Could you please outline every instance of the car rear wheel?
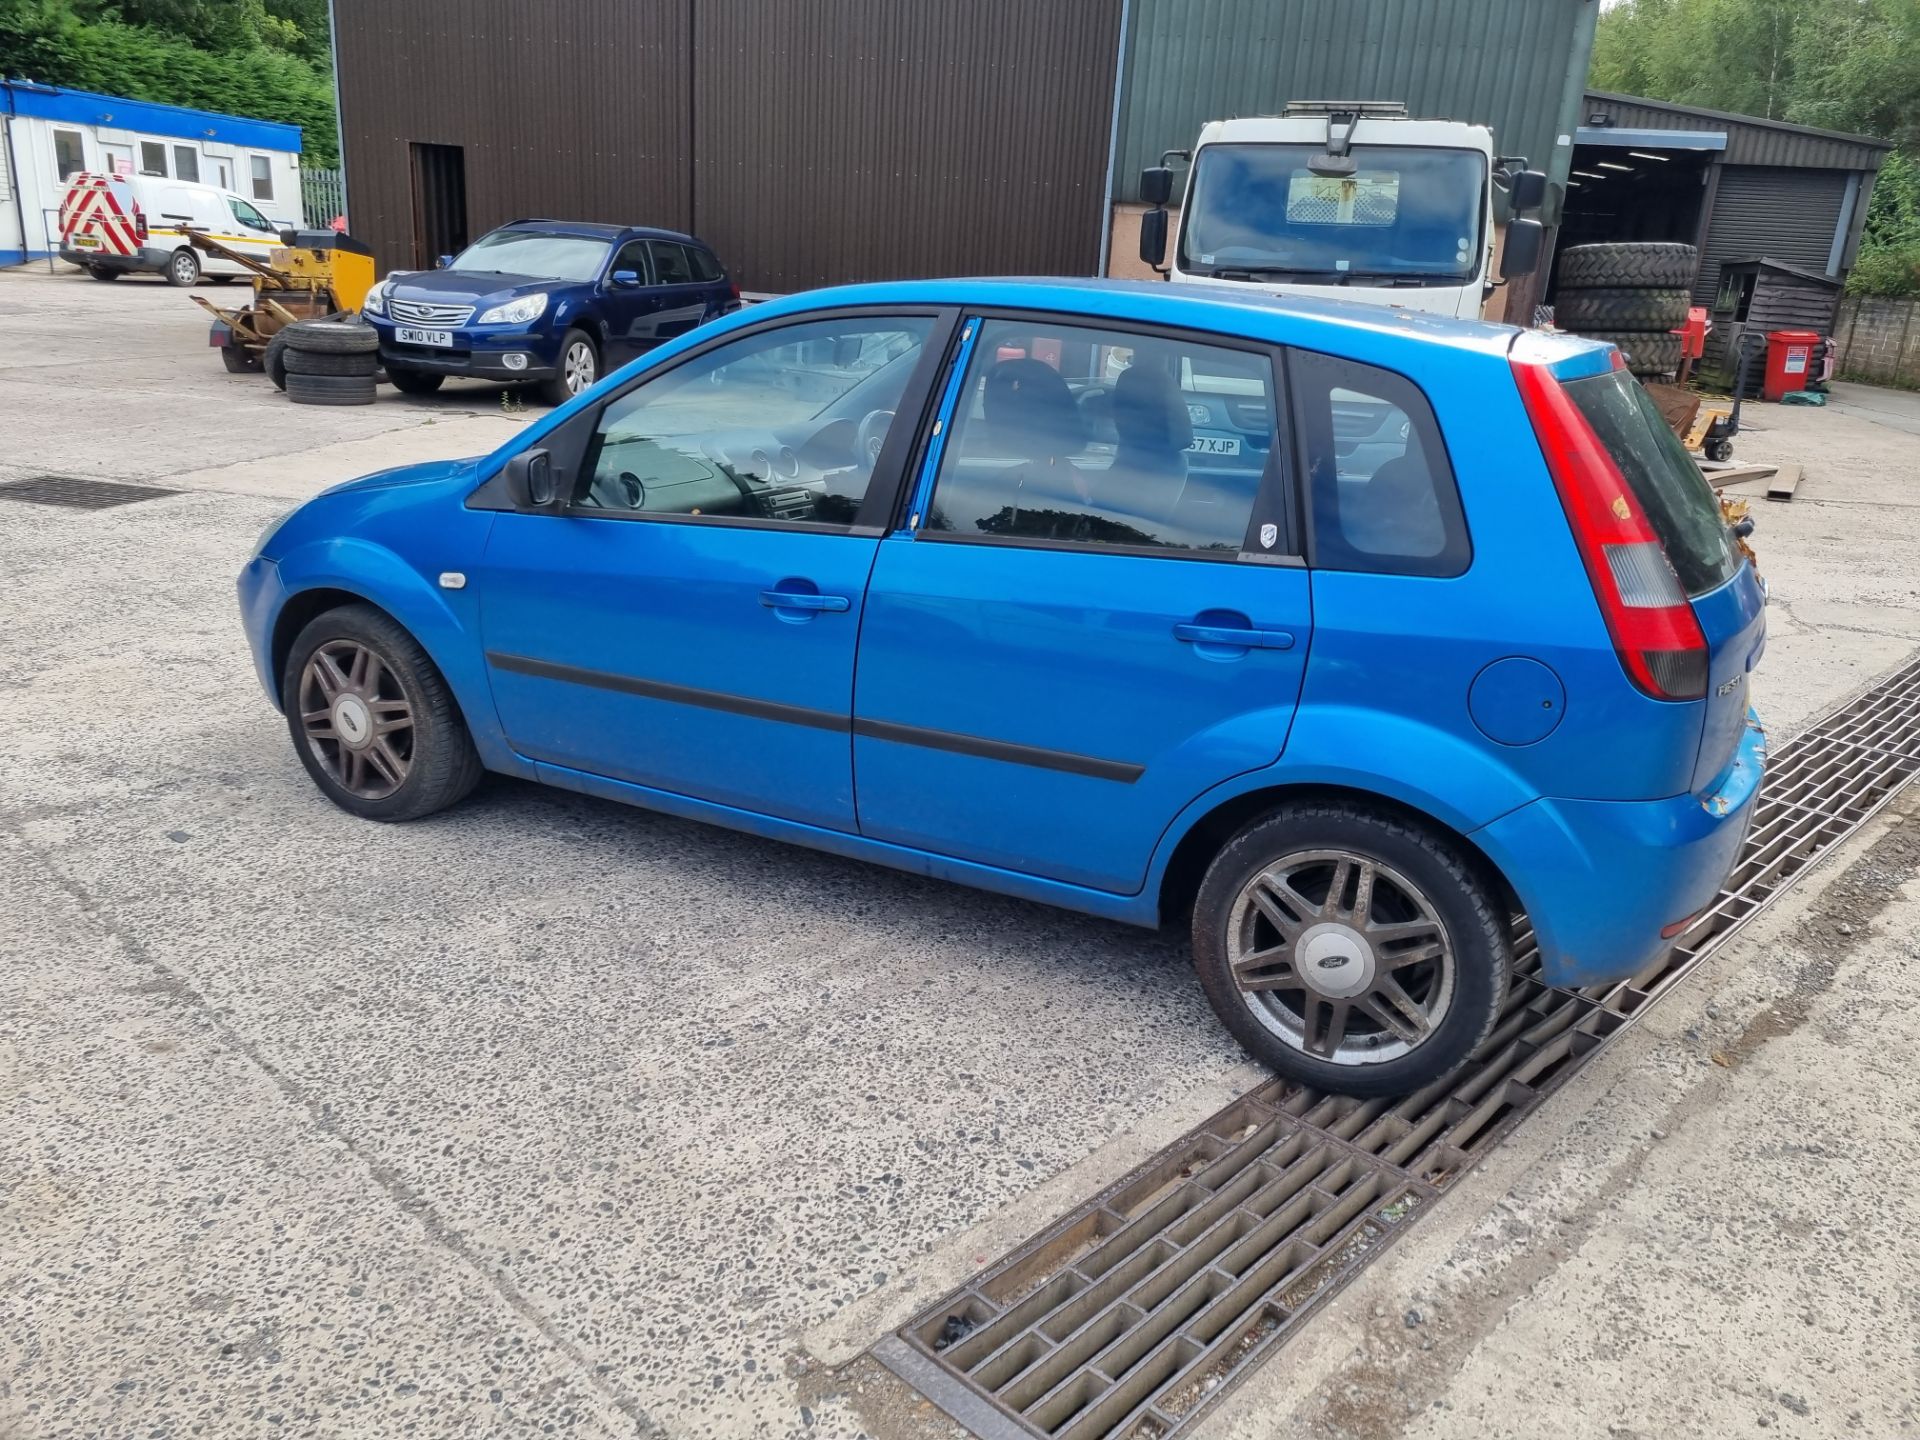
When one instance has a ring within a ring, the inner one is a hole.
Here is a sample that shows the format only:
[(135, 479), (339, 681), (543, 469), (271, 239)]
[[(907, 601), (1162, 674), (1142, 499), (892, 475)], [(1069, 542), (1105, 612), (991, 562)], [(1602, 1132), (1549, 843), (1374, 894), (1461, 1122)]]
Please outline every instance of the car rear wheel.
[(557, 374), (553, 379), (540, 383), (539, 395), (548, 405), (561, 405), (592, 386), (598, 378), (598, 355), (590, 336), (577, 329), (569, 329), (562, 343)]
[(1201, 886), (1193, 917), (1193, 950), (1202, 987), (1223, 1023), (1250, 1053), (1283, 1076), (1326, 1091), (1367, 1095), (1405, 1094), (1440, 1078), (1469, 1058), (1493, 1030), (1506, 990), (1512, 952), (1501, 910), (1473, 864), (1441, 838), (1391, 816), (1344, 804), (1315, 804), (1278, 812), (1245, 828), (1216, 857)]
[(409, 369), (388, 365), (386, 369), (387, 378), (398, 391), (410, 395), (429, 395), (439, 391), (446, 377), (439, 373)]
[(165, 276), (170, 285), (180, 288), (192, 287), (201, 278), (201, 266), (196, 254), (192, 249), (184, 247), (173, 252), (168, 261)]
[(414, 820), (452, 805), (469, 793), (481, 778), (482, 767), (453, 695), (436, 666), (408, 632), (383, 612), (366, 604), (327, 611), (307, 624), (293, 642), (282, 677), (283, 704), (295, 749), (315, 784), (341, 808), (364, 818), (386, 821)]

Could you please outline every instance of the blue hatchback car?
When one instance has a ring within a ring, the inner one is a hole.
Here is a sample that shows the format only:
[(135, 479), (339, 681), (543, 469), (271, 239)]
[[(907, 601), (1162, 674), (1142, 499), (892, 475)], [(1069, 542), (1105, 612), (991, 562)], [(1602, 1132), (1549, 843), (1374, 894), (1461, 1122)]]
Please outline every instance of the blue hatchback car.
[(435, 271), (392, 273), (369, 291), (362, 313), (379, 335), (381, 361), (391, 383), (407, 394), (430, 394), (450, 375), (533, 385), (550, 404), (561, 404), (589, 387), (603, 374), (660, 344), (741, 306), (740, 292), (710, 248), (694, 237), (662, 229), (523, 219), (493, 230)]
[(668, 343), (487, 456), (373, 474), (312, 499), (264, 537), (238, 588), (258, 672), (313, 780), (333, 802), (368, 819), (409, 820), (455, 803), (488, 769), (1146, 926), (1189, 926), (1201, 985), (1232, 1034), (1278, 1072), (1347, 1093), (1402, 1093), (1459, 1064), (1492, 1030), (1508, 981), (1515, 914), (1529, 917), (1550, 983), (1579, 987), (1645, 970), (1718, 891), (1740, 847), (1763, 771), (1763, 742), (1746, 691), (1764, 642), (1764, 593), (1701, 477), (1610, 346), (1366, 306), (1112, 282), (931, 280), (817, 292), (760, 306)]

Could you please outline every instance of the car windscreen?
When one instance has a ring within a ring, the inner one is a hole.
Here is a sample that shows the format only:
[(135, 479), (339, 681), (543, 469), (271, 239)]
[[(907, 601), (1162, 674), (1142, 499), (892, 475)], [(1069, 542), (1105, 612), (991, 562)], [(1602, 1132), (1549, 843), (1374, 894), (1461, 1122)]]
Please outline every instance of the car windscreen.
[(1455, 284), (1477, 273), (1488, 175), (1486, 156), (1474, 150), (1356, 145), (1350, 151), (1355, 170), (1347, 177), (1316, 176), (1308, 163), (1323, 147), (1313, 144), (1209, 144), (1199, 151), (1182, 221), (1178, 263), (1185, 272), (1338, 284), (1378, 279)]
[(596, 279), (604, 267), (610, 247), (607, 241), (586, 237), (552, 234), (522, 230), (499, 230), (481, 238), (456, 257), (449, 266), (452, 270), (519, 275), (569, 282), (584, 282)]
[(1624, 371), (1618, 371), (1564, 383), (1565, 392), (1579, 408), (1641, 504), (1687, 595), (1694, 598), (1720, 586), (1736, 572), (1738, 556), (1717, 500), (1698, 467), (1663, 418), (1642, 386)]

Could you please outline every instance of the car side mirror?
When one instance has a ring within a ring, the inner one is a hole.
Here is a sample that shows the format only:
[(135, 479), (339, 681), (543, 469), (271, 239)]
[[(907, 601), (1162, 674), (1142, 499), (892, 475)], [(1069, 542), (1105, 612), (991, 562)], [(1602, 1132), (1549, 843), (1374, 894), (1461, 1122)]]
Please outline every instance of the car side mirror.
[(610, 277), (611, 283), (617, 288), (636, 288), (640, 286), (641, 279), (637, 271), (630, 270), (615, 270)]
[(505, 476), (509, 496), (517, 508), (528, 509), (556, 509), (559, 496), (558, 473), (553, 464), (550, 452), (544, 449), (532, 449), (515, 455), (506, 463)]
[(453, 258), (450, 254), (442, 254), (436, 258), (436, 267), (441, 269), (450, 268)]
[(1168, 211), (1163, 208), (1156, 208), (1143, 214), (1140, 221), (1139, 252), (1140, 259), (1157, 270), (1164, 268), (1168, 235)]
[(1164, 206), (1170, 201), (1172, 190), (1172, 173), (1170, 168), (1165, 166), (1145, 167), (1141, 173), (1141, 197), (1149, 206)]
[(1532, 273), (1537, 269), (1542, 254), (1544, 241), (1544, 227), (1539, 220), (1516, 217), (1508, 222), (1500, 265), (1500, 272), (1503, 279), (1509, 280)]
[(1545, 201), (1547, 194), (1547, 177), (1543, 172), (1536, 170), (1522, 170), (1513, 175), (1509, 188), (1509, 201), (1515, 215), (1538, 209)]

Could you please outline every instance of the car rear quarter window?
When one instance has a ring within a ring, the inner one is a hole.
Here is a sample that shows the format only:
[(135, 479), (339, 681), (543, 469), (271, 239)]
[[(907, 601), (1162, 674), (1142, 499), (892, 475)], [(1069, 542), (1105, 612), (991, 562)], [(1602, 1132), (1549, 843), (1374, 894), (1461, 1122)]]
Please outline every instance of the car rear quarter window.
[(1625, 371), (1614, 372), (1566, 383), (1564, 388), (1591, 426), (1643, 508), (1689, 598), (1716, 588), (1734, 575), (1739, 560), (1715, 496), (1698, 467), (1661, 416), (1643, 387)]
[(708, 252), (696, 246), (687, 246), (686, 252), (694, 279), (701, 283), (712, 283), (722, 278), (723, 272), (716, 259)]
[(1312, 563), (1319, 568), (1436, 577), (1456, 576), (1466, 569), (1472, 554), (1454, 477), (1433, 411), (1420, 389), (1403, 375), (1319, 353), (1295, 351), (1288, 358), (1311, 519)]

